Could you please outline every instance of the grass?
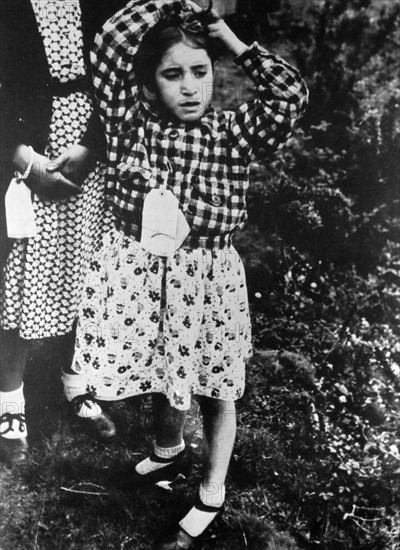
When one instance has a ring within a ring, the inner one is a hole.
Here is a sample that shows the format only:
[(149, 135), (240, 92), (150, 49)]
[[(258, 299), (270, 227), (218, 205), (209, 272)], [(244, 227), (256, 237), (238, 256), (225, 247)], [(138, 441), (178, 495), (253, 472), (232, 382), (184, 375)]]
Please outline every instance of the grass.
[[(30, 462), (26, 466), (12, 470), (0, 465), (1, 500), (0, 550), (65, 550), (74, 549), (87, 550), (116, 549), (147, 550), (161, 531), (180, 518), (190, 506), (200, 480), (203, 450), (201, 435), (201, 423), (195, 402), (186, 422), (185, 438), (189, 445), (193, 469), (190, 478), (174, 485), (172, 492), (156, 487), (139, 491), (129, 487), (130, 474), (135, 463), (147, 455), (151, 447), (152, 436), (150, 398), (137, 398), (109, 405), (109, 411), (118, 426), (118, 437), (111, 443), (105, 444), (97, 440), (70, 414), (63, 401), (58, 380), (58, 371), (44, 359), (49, 356), (45, 342), (36, 352), (29, 364), (26, 388), (28, 393), (36, 394), (35, 406), (28, 417), (29, 425), (36, 424)], [(200, 548), (226, 550), (294, 550), (298, 548), (292, 537), (283, 529), (278, 530), (273, 520), (269, 503), (270, 496), (262, 484), (264, 457), (260, 458), (260, 472), (257, 468), (257, 454), (250, 469), (241, 456), (235, 454), (229, 484), (229, 502), (225, 514), (209, 532)], [(238, 432), (238, 447), (248, 456), (257, 451), (270, 452), (276, 442), (261, 425), (256, 431), (249, 431), (245, 424)], [(47, 393), (40, 393), (39, 380), (47, 379)]]

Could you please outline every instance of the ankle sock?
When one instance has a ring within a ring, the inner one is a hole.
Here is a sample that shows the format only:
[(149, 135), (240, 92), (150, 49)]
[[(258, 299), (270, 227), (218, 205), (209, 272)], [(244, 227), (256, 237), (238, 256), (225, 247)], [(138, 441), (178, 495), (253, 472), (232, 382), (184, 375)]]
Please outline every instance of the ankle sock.
[[(146, 475), (161, 469), (172, 464), (177, 456), (184, 451), (185, 447), (185, 443), (183, 440), (180, 444), (174, 447), (160, 447), (154, 442), (154, 450), (153, 454), (149, 457), (138, 463), (135, 468), (136, 472), (141, 475)], [(158, 462), (157, 458), (161, 459)]]
[[(23, 392), (23, 384), (18, 389), (8, 392), (0, 392), (0, 417), (1, 415), (0, 432), (2, 438), (9, 439), (16, 439), (25, 438), (27, 435), (27, 429), (25, 421), (25, 400)], [(13, 414), (18, 414), (22, 415), (21, 421), (16, 418), (14, 418), (10, 421), (6, 413)]]
[[(86, 381), (84, 377), (78, 374), (70, 374), (62, 373), (62, 380), (64, 387), (64, 394), (67, 400), (70, 402), (76, 397), (86, 394)], [(97, 402), (89, 398), (84, 401), (79, 409), (76, 413), (78, 417), (90, 419), (91, 418), (96, 418), (102, 414), (102, 408)]]
[(204, 485), (200, 484), (199, 495), (201, 503), (208, 507), (215, 508), (215, 512), (207, 510), (202, 510), (195, 506), (193, 506), (186, 516), (179, 522), (180, 527), (192, 537), (199, 537), (215, 518), (223, 505), (225, 498), (225, 487), (224, 483), (209, 483)]

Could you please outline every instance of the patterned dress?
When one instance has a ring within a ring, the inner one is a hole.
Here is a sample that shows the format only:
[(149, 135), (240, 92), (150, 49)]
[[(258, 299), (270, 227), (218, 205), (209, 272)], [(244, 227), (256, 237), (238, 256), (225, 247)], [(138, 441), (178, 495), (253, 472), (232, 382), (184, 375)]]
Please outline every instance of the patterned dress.
[[(83, 279), (86, 272), (88, 259), (92, 253), (96, 237), (100, 236), (107, 225), (108, 218), (104, 210), (104, 167), (99, 164), (83, 183), (83, 194), (60, 202), (42, 201), (34, 195), (34, 207), (38, 232), (34, 238), (16, 240), (10, 253), (5, 269), (1, 306), (1, 324), (4, 329), (18, 329), (22, 338), (33, 339), (66, 334), (71, 330), (81, 296)], [(82, 49), (81, 16), (79, 1), (70, 2), (39, 0), (31, 0), (49, 63), (51, 76), (57, 79), (61, 84), (73, 81), (85, 75), (85, 70)], [(52, 117), (45, 155), (53, 159), (80, 140), (86, 130), (92, 110), (91, 100), (87, 92), (73, 92), (66, 96), (53, 98)]]
[(184, 410), (190, 407), (191, 394), (206, 396), (224, 400), (235, 400), (242, 396), (245, 383), (245, 363), (251, 353), (251, 329), (244, 269), (241, 259), (232, 246), (218, 250), (200, 249), (179, 249), (171, 260), (145, 252), (138, 242), (114, 229), (104, 236), (103, 242), (91, 260), (80, 311), (73, 368), (79, 374), (86, 378), (88, 391), (101, 400), (114, 400), (150, 392), (164, 393), (174, 408)]

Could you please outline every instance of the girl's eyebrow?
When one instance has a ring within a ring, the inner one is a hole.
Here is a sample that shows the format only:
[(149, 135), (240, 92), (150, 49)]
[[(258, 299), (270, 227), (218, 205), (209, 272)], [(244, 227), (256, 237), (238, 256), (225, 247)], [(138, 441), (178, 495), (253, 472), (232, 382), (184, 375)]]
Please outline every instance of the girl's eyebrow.
[[(182, 67), (179, 65), (173, 65), (166, 67), (160, 71), (163, 73), (170, 71), (182, 70)], [(205, 69), (207, 68), (207, 64), (199, 64), (189, 67), (193, 70), (194, 69)]]
[(162, 74), (170, 71), (174, 71), (181, 70), (181, 67), (177, 65), (170, 65), (172, 66), (168, 66), (160, 70)]

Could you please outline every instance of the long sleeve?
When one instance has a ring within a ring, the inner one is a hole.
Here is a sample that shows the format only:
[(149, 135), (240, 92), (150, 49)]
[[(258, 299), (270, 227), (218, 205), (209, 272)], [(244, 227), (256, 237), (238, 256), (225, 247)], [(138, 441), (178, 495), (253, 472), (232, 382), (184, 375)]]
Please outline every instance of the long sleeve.
[(109, 132), (116, 130), (115, 125), (121, 124), (127, 110), (131, 104), (136, 92), (133, 58), (139, 47), (144, 34), (161, 19), (178, 10), (182, 3), (178, 0), (132, 0), (104, 25), (101, 33), (96, 36), (94, 49), (91, 55), (92, 71), (95, 90), (101, 116), (106, 124)]
[(233, 139), (241, 153), (250, 161), (260, 155), (269, 155), (276, 150), (282, 147), (290, 136), (294, 123), (303, 113), (308, 101), (308, 91), (305, 83), (295, 69), (279, 57), (271, 54), (266, 50), (255, 43), (236, 58), (236, 63), (243, 68), (246, 73), (256, 86), (257, 96), (254, 100), (242, 104), (236, 112), (231, 114), (230, 127)]
[(181, 9), (181, 1), (175, 0), (132, 0), (105, 24), (101, 33), (96, 36), (94, 49), (91, 55), (93, 82), (101, 119), (105, 126), (107, 141), (108, 166), (107, 185), (110, 189), (114, 185), (117, 157), (118, 139), (126, 114), (136, 98), (137, 90), (134, 73), (133, 58), (138, 49), (144, 34), (161, 19)]

